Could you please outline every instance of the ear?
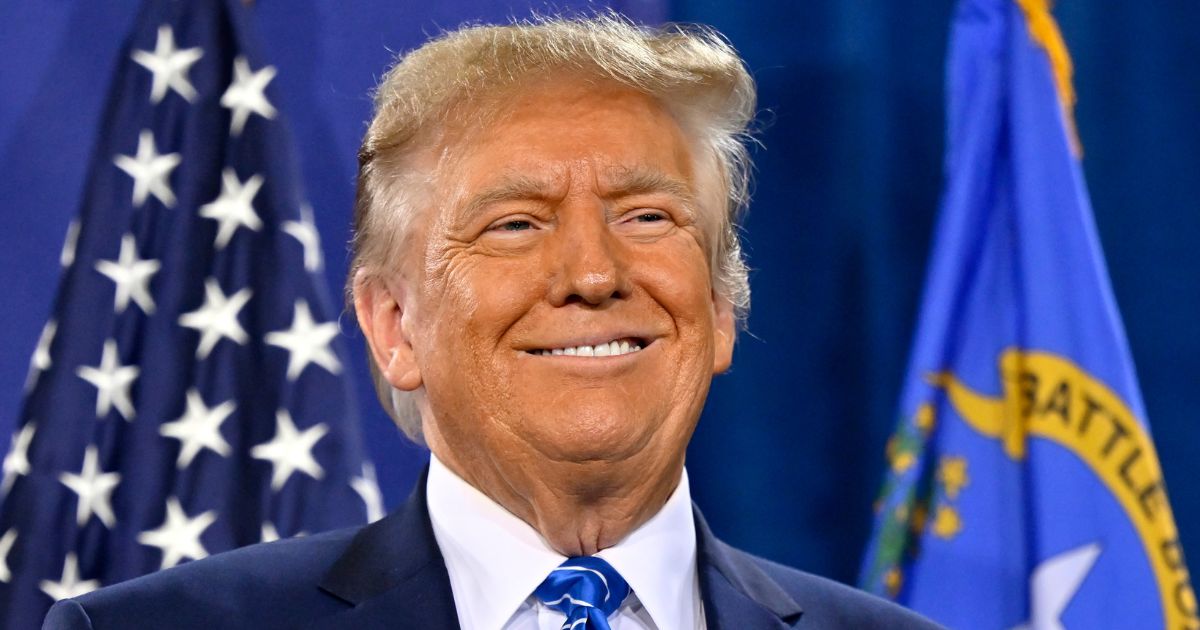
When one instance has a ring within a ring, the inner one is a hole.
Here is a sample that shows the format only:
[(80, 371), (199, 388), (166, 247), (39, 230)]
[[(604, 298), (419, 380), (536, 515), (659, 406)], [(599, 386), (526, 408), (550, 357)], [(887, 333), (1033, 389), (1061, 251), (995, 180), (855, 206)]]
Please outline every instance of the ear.
[(714, 313), (713, 321), (715, 346), (714, 345), (713, 374), (719, 374), (728, 370), (732, 362), (732, 357), (736, 334), (736, 319), (733, 305), (727, 298), (720, 296), (714, 291), (713, 295)]
[(368, 276), (361, 268), (356, 274), (354, 284), (354, 302), (358, 323), (366, 338), (374, 362), (385, 379), (395, 388), (404, 391), (413, 391), (421, 386), (422, 380), (411, 342), (408, 327), (409, 318), (405, 317), (403, 280), (398, 280), (394, 286), (387, 286), (385, 282)]

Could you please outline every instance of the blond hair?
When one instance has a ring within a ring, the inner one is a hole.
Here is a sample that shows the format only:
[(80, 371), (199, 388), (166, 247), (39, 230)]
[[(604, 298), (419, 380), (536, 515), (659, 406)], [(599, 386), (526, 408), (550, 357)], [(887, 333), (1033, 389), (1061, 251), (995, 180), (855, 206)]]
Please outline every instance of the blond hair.
[[(748, 276), (737, 232), (739, 217), (747, 202), (750, 165), (746, 144), (756, 98), (753, 81), (739, 56), (720, 34), (704, 26), (672, 25), (659, 28), (640, 27), (611, 12), (584, 18), (541, 17), (505, 26), (473, 25), (445, 33), (398, 59), (375, 91), (375, 112), (360, 148), (351, 267), (346, 289), (351, 305), (356, 277), (370, 281), (395, 270), (388, 262), (399, 260), (416, 211), (414, 200), (420, 183), (429, 181), (433, 174), (416, 172), (404, 163), (457, 113), (480, 115), (485, 103), (515, 87), (558, 71), (612, 80), (650, 95), (679, 116), (704, 157), (716, 163), (725, 204), (712, 226), (710, 260), (715, 291), (730, 302), (739, 321), (748, 314), (750, 295)], [(413, 395), (391, 388), (372, 361), (372, 372), (379, 397), (401, 429), (414, 441), (421, 442), (421, 426)]]

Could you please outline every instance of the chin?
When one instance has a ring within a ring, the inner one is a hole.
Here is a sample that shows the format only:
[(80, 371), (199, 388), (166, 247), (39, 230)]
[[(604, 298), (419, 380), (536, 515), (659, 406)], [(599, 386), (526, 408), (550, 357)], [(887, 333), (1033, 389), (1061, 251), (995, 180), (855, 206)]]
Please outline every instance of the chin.
[(629, 409), (627, 405), (597, 404), (573, 404), (549, 414), (543, 409), (527, 415), (525, 429), (530, 443), (552, 461), (567, 462), (615, 462), (635, 458), (652, 440), (657, 422), (642, 410)]

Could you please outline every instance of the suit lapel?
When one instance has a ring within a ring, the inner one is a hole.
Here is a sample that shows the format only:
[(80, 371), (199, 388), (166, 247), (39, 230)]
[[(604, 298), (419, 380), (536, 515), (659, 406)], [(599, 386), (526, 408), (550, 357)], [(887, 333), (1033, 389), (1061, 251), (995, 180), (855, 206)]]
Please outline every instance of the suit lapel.
[(426, 472), (418, 481), (412, 494), (402, 509), (360, 531), (319, 585), (321, 589), (353, 606), (344, 612), (317, 622), (314, 627), (353, 627), (360, 630), (378, 627), (400, 628), (417, 627), (435, 630), (455, 630), (459, 627), (448, 574), (430, 523), (426, 503)]
[(697, 559), (701, 591), (707, 625), (710, 630), (730, 630), (746, 628), (792, 628), (803, 612), (798, 603), (746, 555), (733, 549), (714, 536), (698, 510), (694, 507), (697, 541)]

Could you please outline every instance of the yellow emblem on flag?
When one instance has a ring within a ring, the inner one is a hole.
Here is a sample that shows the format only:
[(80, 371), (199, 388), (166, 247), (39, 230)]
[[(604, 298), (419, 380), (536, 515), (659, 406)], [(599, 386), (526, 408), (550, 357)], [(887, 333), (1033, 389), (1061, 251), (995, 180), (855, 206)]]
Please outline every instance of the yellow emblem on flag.
[(1115, 497), (1138, 534), (1155, 575), (1162, 602), (1166, 628), (1197, 628), (1196, 601), (1183, 555), (1154, 446), (1142, 424), (1115, 392), (1071, 361), (1050, 353), (1009, 349), (1003, 352), (998, 362), (1004, 395), (995, 398), (972, 390), (950, 373), (934, 374), (928, 379), (945, 392), (950, 402), (966, 424), (984, 436), (1002, 441), (1004, 453), (1018, 462), (1026, 457), (1029, 436), (1043, 438), (1062, 446), (1080, 458)]

